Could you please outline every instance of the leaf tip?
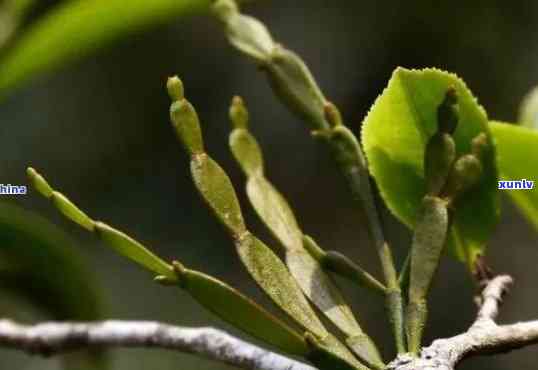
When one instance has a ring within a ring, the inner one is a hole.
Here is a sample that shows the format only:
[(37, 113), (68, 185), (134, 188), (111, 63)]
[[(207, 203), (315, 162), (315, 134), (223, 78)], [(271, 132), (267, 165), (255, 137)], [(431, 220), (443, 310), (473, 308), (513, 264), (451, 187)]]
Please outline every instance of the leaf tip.
[(248, 129), (249, 113), (243, 100), (240, 96), (233, 96), (229, 111), (229, 116), (231, 121), (234, 128), (239, 129)]
[(181, 80), (178, 76), (172, 76), (174, 77), (169, 77), (166, 84), (168, 93), (172, 101), (179, 101), (183, 99), (184, 99), (184, 86)]
[(32, 167), (28, 167), (26, 171), (28, 177), (33, 187), (41, 194), (46, 198), (50, 198), (53, 194), (53, 190), (46, 180)]

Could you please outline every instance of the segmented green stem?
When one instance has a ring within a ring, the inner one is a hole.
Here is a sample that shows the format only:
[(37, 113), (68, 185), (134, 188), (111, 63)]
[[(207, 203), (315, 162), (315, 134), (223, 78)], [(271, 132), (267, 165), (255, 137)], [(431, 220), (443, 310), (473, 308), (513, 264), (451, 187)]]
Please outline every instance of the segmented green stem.
[(279, 44), (275, 43), (265, 25), (255, 18), (240, 13), (237, 3), (232, 0), (217, 0), (214, 5), (215, 14), (223, 23), (228, 40), (236, 49), (256, 62), (264, 70), (275, 93), (289, 109), (310, 124), (317, 135), (326, 138), (340, 169), (345, 176), (355, 199), (363, 209), (366, 215), (369, 234), (375, 245), (381, 262), (387, 288), (387, 307), (397, 347), (399, 353), (405, 352), (402, 299), (396, 271), (391, 251), (384, 237), (371, 189), (366, 161), (359, 144), (354, 135), (346, 128), (335, 120), (342, 121), (336, 108), (326, 100), (308, 68), (299, 56)]

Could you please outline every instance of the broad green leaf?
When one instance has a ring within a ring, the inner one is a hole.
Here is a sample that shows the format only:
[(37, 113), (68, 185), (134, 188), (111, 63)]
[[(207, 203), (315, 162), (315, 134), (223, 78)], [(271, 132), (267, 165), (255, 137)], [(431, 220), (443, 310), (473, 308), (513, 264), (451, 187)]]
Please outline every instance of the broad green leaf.
[(14, 43), (0, 61), (0, 96), (5, 95), (8, 91), (40, 73), (56, 69), (66, 64), (85, 57), (100, 48), (121, 37), (141, 30), (149, 26), (169, 21), (177, 17), (208, 10), (211, 4), (211, 0), (132, 0), (127, 2), (123, 0), (72, 0), (62, 2), (33, 24)]
[[(76, 251), (73, 241), (55, 225), (44, 219), (9, 202), (0, 202), (0, 289), (20, 297), (56, 320), (70, 320), (89, 321), (102, 319), (102, 300), (93, 277), (82, 258)], [(88, 353), (82, 358), (70, 357), (68, 361), (70, 365), (83, 366), (79, 361), (94, 363), (96, 367), (104, 365), (102, 356), (96, 352)], [(0, 316), (10, 314), (3, 312)]]
[(197, 271), (181, 268), (179, 285), (206, 308), (231, 324), (251, 335), (275, 346), (289, 353), (302, 356), (308, 355), (309, 350), (303, 338), (279, 320), (245, 296), (226, 284), (212, 277)]
[(499, 217), (499, 205), (497, 187), (497, 173), (495, 161), (495, 152), (488, 126), (486, 114), (461, 79), (453, 74), (434, 69), (412, 70), (397, 68), (393, 74), (388, 86), (376, 101), (364, 121), (362, 132), (362, 141), (369, 164), (370, 172), (375, 179), (384, 200), (388, 207), (397, 218), (410, 227), (414, 226), (420, 204), (425, 193), (424, 167), (423, 159), (426, 143), (436, 130), (437, 123), (436, 112), (448, 88), (453, 87), (457, 90), (460, 120), (454, 135), (457, 156), (470, 152), (472, 139), (481, 132), (486, 133), (489, 144), (483, 152), (483, 163), (484, 171), (479, 183), (455, 202), (455, 213), (449, 243), (451, 250), (472, 269), (477, 255), (483, 254), (485, 245)]
[(524, 179), (534, 181), (533, 189), (529, 190), (503, 190), (512, 198), (519, 208), (532, 224), (538, 229), (538, 171), (537, 167), (538, 161), (538, 131), (505, 123), (497, 122), (490, 122), (490, 127), (493, 135), (496, 142), (498, 158), (497, 158), (500, 175), (502, 180), (520, 180)]

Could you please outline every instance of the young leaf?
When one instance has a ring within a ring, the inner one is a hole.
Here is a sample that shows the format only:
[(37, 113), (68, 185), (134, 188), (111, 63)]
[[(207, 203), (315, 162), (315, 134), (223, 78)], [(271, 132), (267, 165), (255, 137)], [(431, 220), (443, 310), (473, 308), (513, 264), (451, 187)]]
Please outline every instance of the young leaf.
[(372, 107), (364, 122), (362, 130), (362, 139), (370, 170), (388, 207), (396, 217), (410, 227), (415, 225), (422, 198), (426, 192), (426, 184), (424, 178), (424, 153), (426, 144), (437, 129), (437, 110), (449, 87), (455, 88), (458, 96), (459, 114), (459, 123), (454, 135), (457, 156), (471, 152), (472, 139), (482, 132), (486, 135), (486, 146), (482, 154), (483, 173), (478, 183), (454, 203), (455, 212), (449, 243), (450, 249), (472, 269), (476, 257), (484, 252), (484, 248), (490, 234), (499, 217), (499, 205), (497, 189), (497, 175), (494, 146), (488, 127), (486, 114), (463, 82), (455, 75), (435, 69), (409, 70), (398, 68), (393, 74), (388, 86)]
[(23, 83), (34, 76), (43, 72), (53, 70), (84, 57), (124, 35), (138, 31), (143, 28), (171, 20), (176, 17), (208, 10), (211, 4), (211, 0), (132, 0), (127, 3), (123, 0), (74, 0), (62, 2), (33, 24), (12, 46), (0, 61), (0, 96), (4, 96), (9, 90)]
[(221, 281), (200, 272), (187, 269), (177, 262), (173, 264), (179, 277), (179, 286), (186, 291), (202, 305), (207, 309), (229, 323), (249, 334), (294, 355), (305, 356), (310, 352), (304, 339), (285, 324), (248, 298), (233, 288)]
[(120, 254), (132, 260), (152, 273), (165, 276), (171, 279), (175, 278), (171, 266), (155, 255), (139, 243), (123, 233), (99, 221), (94, 221), (62, 194), (54, 190), (40, 174), (32, 168), (28, 168), (27, 172), (30, 182), (45, 196), (49, 198), (56, 207), (67, 217), (89, 231), (94, 232), (110, 246)]
[(383, 368), (384, 364), (375, 346), (368, 336), (364, 334), (339, 290), (330, 278), (324, 271), (320, 262), (309, 253), (303, 246), (303, 236), (292, 210), (285, 199), (264, 176), (263, 169), (263, 156), (257, 141), (246, 128), (244, 116), (236, 116), (235, 112), (247, 111), (241, 100), (234, 97), (230, 111), (232, 122), (236, 128), (231, 133), (229, 143), (233, 154), (247, 176), (247, 183), (246, 187), (249, 200), (260, 218), (279, 241), (286, 251), (286, 263), (291, 273), (307, 297), (340, 329), (347, 335), (346, 342), (363, 361), (375, 368)]
[(497, 145), (498, 163), (501, 180), (522, 180), (533, 181), (533, 188), (527, 190), (505, 191), (512, 199), (531, 223), (538, 229), (538, 181), (536, 165), (538, 162), (538, 131), (505, 123), (497, 122), (490, 122), (490, 127)]

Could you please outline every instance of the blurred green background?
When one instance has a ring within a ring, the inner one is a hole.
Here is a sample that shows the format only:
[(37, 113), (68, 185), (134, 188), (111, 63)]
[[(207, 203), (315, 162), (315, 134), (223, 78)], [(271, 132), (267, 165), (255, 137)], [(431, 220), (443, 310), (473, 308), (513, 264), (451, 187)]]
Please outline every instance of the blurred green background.
[[(380, 277), (377, 260), (355, 209), (351, 206), (347, 189), (324, 147), (310, 138), (306, 127), (277, 102), (259, 71), (228, 46), (218, 24), (206, 13), (136, 32), (61, 70), (37, 78), (0, 102), (0, 183), (26, 184), (25, 169), (29, 164), (43, 172), (52, 183), (95, 218), (110, 223), (148, 245), (160, 255), (221, 278), (271, 309), (271, 305), (254, 285), (237, 258), (232, 243), (204, 207), (190, 180), (187, 158), (181, 150), (168, 121), (169, 100), (164, 87), (167, 75), (181, 75), (189, 98), (201, 115), (208, 151), (226, 168), (239, 192), (249, 227), (271, 245), (275, 244), (250, 210), (243, 191), (244, 180), (227, 147), (229, 102), (234, 93), (243, 96), (251, 112), (252, 130), (265, 150), (268, 176), (293, 205), (302, 228), (327, 248), (341, 250)], [(358, 134), (364, 114), (385, 86), (395, 66), (414, 68), (436, 66), (456, 73), (464, 79), (493, 119), (515, 121), (520, 100), (538, 81), (538, 1), (447, 1), (310, 1), (254, 1), (244, 9), (266, 22), (275, 38), (300, 54), (309, 65), (326, 95), (340, 106), (349, 125)], [(94, 238), (60, 217), (50, 204), (32, 190), (25, 196), (10, 200), (51, 220), (72, 236), (103, 291), (106, 318), (164, 321), (180, 325), (214, 326), (238, 333), (205, 311), (179, 289), (159, 287), (135, 265), (119, 257)], [(537, 235), (504, 196), (503, 218), (488, 247), (489, 260), (495, 271), (513, 274), (517, 284), (503, 308), (501, 320), (507, 322), (537, 318), (538, 309), (535, 270), (538, 260)], [(443, 263), (432, 296), (431, 323), (426, 334), (426, 341), (463, 332), (474, 318), (473, 286), (463, 265), (447, 257)], [(223, 365), (188, 355), (156, 350), (122, 350), (111, 350), (112, 369), (224, 369)], [(360, 322), (380, 344), (387, 359), (394, 355), (381, 299), (341, 281)], [(460, 369), (536, 369), (538, 346), (501, 356), (468, 360)], [(43, 359), (0, 349), (0, 369), (59, 369), (59, 358)], [(47, 318), (24, 302), (4, 294), (0, 296), (0, 315), (31, 322)], [(403, 260), (411, 234), (384, 212), (385, 220), (398, 261)], [(28, 24), (50, 9), (58, 2), (41, 0), (32, 12)]]

